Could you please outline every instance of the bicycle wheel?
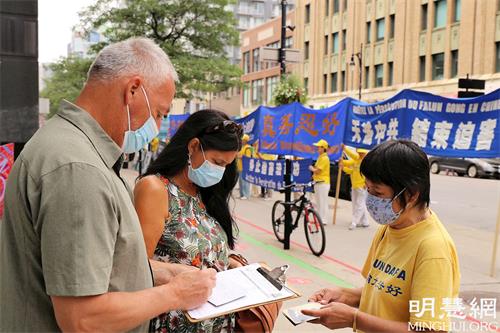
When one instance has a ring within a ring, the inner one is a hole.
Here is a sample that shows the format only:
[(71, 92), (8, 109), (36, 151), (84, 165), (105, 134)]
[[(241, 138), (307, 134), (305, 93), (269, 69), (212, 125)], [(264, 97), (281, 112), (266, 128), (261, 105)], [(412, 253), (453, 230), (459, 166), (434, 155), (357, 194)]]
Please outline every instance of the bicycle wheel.
[(283, 201), (279, 200), (274, 203), (272, 210), (272, 224), (274, 233), (276, 237), (280, 242), (284, 242), (285, 234), (285, 207), (283, 203)]
[(322, 223), (321, 219), (314, 209), (310, 208), (307, 208), (304, 213), (304, 224), (306, 239), (308, 243), (309, 247), (314, 255), (319, 256), (324, 252), (326, 243), (325, 240), (325, 236), (324, 227)]

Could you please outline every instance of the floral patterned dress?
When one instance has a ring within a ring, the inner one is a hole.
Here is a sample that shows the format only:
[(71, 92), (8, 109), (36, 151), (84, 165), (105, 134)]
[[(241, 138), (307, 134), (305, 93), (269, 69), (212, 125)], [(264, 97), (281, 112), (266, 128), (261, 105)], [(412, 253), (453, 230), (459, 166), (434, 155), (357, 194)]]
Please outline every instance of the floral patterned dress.
[[(229, 253), (229, 248), (227, 244), (227, 237), (224, 231), (217, 221), (208, 215), (199, 195), (195, 197), (187, 194), (166, 178), (158, 175), (166, 187), (169, 193), (169, 210), (170, 218), (166, 221), (162, 235), (156, 247), (153, 259), (164, 262), (179, 263), (198, 267), (202, 266), (224, 270), (228, 269), (229, 263), (228, 257)], [(234, 332), (234, 315), (228, 315), (192, 324), (181, 311), (171, 311), (151, 320), (151, 330), (155, 332), (187, 332), (191, 333), (205, 332), (212, 333), (227, 332)]]

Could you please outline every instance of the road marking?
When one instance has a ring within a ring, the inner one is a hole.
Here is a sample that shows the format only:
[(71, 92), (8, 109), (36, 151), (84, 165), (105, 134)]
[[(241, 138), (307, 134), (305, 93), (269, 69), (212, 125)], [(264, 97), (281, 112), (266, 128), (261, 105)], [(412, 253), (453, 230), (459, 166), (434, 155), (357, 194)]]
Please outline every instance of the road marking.
[[(327, 260), (348, 268), (348, 269), (357, 273), (361, 273), (361, 269), (360, 269), (342, 261), (332, 257), (328, 255), (323, 254), (321, 257)], [(274, 237), (274, 233), (270, 230), (261, 227), (245, 219), (238, 216), (239, 215), (233, 215), (241, 222), (261, 231), (271, 235)], [(310, 251), (309, 247), (305, 245), (295, 241), (291, 240), (291, 244), (295, 245), (299, 247), (308, 251), (309, 252)]]
[(276, 256), (281, 258), (288, 264), (292, 264), (303, 269), (308, 271), (326, 281), (341, 287), (349, 288), (353, 288), (353, 285), (339, 278), (332, 274), (319, 269), (310, 264), (287, 253), (283, 250), (270, 245), (264, 243), (245, 233), (240, 230), (240, 237), (252, 245), (260, 248), (272, 253)]

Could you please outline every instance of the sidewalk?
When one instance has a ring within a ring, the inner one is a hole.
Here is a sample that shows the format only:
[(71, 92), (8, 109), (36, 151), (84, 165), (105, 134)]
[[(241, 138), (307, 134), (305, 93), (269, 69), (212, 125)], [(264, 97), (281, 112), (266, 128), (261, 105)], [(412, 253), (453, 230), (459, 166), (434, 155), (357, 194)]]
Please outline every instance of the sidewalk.
[[(325, 253), (319, 258), (310, 253), (301, 225), (292, 235), (291, 250), (284, 251), (282, 244), (277, 241), (272, 231), (271, 222), (271, 211), (274, 200), (281, 199), (283, 195), (275, 192), (272, 200), (268, 201), (258, 198), (253, 198), (243, 201), (236, 199), (229, 201), (239, 228), (239, 239), (236, 251), (241, 253), (251, 261), (266, 261), (271, 267), (287, 263), (291, 266), (288, 273), (288, 283), (302, 294), (301, 298), (287, 302), (282, 307), (286, 308), (304, 303), (313, 292), (324, 287), (335, 285), (350, 287), (363, 285), (364, 281), (360, 272), (377, 226), (373, 221), (369, 228), (361, 228), (351, 231), (347, 230), (351, 217), (351, 202), (340, 200), (337, 212), (337, 224), (333, 225), (332, 208), (330, 212), (330, 219), (326, 227), (327, 241)], [(500, 303), (500, 280), (488, 277), (490, 252), (491, 233), (471, 228), (451, 224), (446, 226), (456, 244), (460, 262), (462, 276), (461, 281), (461, 296), (466, 302), (476, 297), (478, 301), (482, 298), (495, 297)], [(281, 314), (277, 321), (274, 332), (319, 332), (330, 331), (321, 325), (305, 324), (295, 327)], [(123, 170), (122, 174), (132, 184), (137, 174), (128, 170)], [(499, 304), (497, 304), (497, 322), (500, 320)], [(336, 332), (353, 332), (349, 327)], [(464, 323), (469, 324), (471, 318)]]

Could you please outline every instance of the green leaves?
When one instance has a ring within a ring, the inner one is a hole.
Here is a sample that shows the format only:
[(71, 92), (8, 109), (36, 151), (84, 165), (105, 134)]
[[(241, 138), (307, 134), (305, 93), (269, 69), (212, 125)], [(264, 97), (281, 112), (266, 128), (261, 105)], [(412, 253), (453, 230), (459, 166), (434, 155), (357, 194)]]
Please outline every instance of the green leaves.
[(292, 75), (289, 75), (283, 78), (282, 78), (279, 84), (276, 88), (273, 95), (273, 102), (276, 106), (288, 104), (295, 102), (298, 102), (304, 105), (307, 101), (307, 94), (305, 90), (302, 85), (301, 81), (297, 77)]
[(92, 46), (90, 59), (65, 58), (50, 66), (54, 73), (53, 77), (47, 81), (47, 87), (41, 95), (50, 99), (51, 105), (50, 118), (56, 111), (62, 98), (74, 100), (83, 86), (86, 79), (86, 73), (97, 52), (110, 43), (124, 40), (131, 37), (140, 36), (151, 38), (168, 54), (178, 73), (180, 81), (177, 85), (177, 97), (190, 98), (194, 92), (204, 92), (217, 93), (240, 84), (241, 71), (239, 66), (231, 65), (226, 57), (225, 46), (238, 46), (239, 34), (235, 27), (236, 23), (233, 13), (224, 9), (228, 4), (232, 4), (235, 0), (125, 0), (123, 6), (116, 7), (117, 0), (96, 0), (94, 4), (80, 12), (81, 23), (76, 28), (88, 34), (92, 31), (97, 31), (104, 35), (105, 41)]
[(92, 59), (88, 59), (75, 57), (70, 57), (66, 58), (62, 58), (57, 62), (49, 65), (49, 68), (53, 73), (52, 77), (48, 80), (46, 80), (46, 86), (40, 95), (42, 97), (50, 99), (50, 110), (48, 118), (52, 117), (58, 111), (61, 100), (66, 99), (70, 101), (74, 101), (85, 83), (87, 72), (92, 62)]
[[(126, 6), (119, 8), (112, 8), (113, 0), (98, 0), (95, 5), (91, 6), (81, 13), (82, 27), (87, 33), (93, 30), (103, 31), (108, 42), (115, 42), (135, 36), (144, 36), (152, 39), (162, 47), (170, 57), (179, 74), (178, 97), (190, 97), (192, 89), (203, 92), (219, 92), (239, 84), (241, 72), (238, 66), (231, 65), (228, 61), (224, 47), (229, 46), (237, 46), (239, 42), (239, 34), (235, 27), (236, 23), (233, 13), (224, 9), (229, 4), (234, 1), (224, 0), (132, 0), (125, 1)], [(105, 45), (101, 44), (94, 47), (95, 53)]]

